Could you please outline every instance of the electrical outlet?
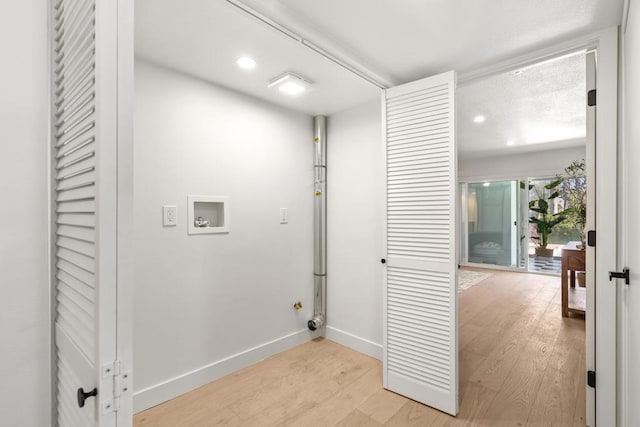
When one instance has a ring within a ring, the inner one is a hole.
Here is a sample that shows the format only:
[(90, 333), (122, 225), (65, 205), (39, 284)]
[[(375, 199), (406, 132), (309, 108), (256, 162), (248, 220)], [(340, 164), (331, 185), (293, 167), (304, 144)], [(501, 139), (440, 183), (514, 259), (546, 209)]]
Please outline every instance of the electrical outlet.
[(280, 224), (288, 224), (288, 208), (280, 208)]
[(177, 210), (176, 206), (165, 205), (164, 207), (163, 205), (163, 226), (176, 226), (177, 224)]

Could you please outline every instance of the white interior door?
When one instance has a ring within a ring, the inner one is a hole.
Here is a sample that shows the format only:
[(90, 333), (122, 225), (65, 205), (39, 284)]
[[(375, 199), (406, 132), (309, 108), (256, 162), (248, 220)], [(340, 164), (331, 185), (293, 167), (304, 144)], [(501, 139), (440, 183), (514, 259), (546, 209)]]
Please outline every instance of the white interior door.
[[(123, 276), (118, 270), (118, 228), (120, 224), (118, 188), (122, 186), (118, 171), (118, 144), (124, 133), (119, 132), (118, 117), (118, 50), (118, 3), (89, 0), (54, 0), (52, 4), (52, 57), (53, 103), (52, 107), (53, 219), (53, 256), (55, 308), (54, 330), (55, 342), (56, 424), (62, 426), (116, 426), (121, 399), (130, 398), (126, 365), (118, 360), (118, 278)], [(131, 419), (130, 412), (124, 419)]]
[(621, 365), (618, 371), (621, 391), (620, 413), (619, 424), (623, 426), (631, 426), (640, 424), (640, 406), (638, 402), (640, 390), (640, 307), (640, 251), (637, 246), (640, 241), (640, 199), (638, 195), (637, 184), (640, 180), (640, 169), (638, 165), (640, 158), (640, 122), (638, 118), (640, 111), (640, 3), (633, 0), (629, 13), (628, 22), (624, 35), (623, 52), (624, 74), (623, 91), (623, 138), (620, 155), (622, 168), (621, 191), (619, 207), (622, 211), (622, 222), (619, 232), (622, 249), (618, 271), (625, 267), (630, 268), (630, 281), (628, 286), (619, 280), (618, 286), (623, 288), (621, 292), (621, 332), (620, 337)]
[(383, 92), (384, 136), (386, 151), (386, 257), (384, 304), (384, 349), (383, 372), (385, 388), (453, 415), (458, 412), (457, 307), (457, 192), (454, 95), (455, 89), (455, 72), (449, 72), (389, 89)]
[[(587, 426), (616, 426), (618, 416), (617, 351), (617, 297), (618, 287), (624, 287), (624, 281), (610, 281), (608, 271), (616, 271), (618, 242), (617, 237), (618, 220), (617, 201), (618, 175), (617, 171), (618, 89), (618, 33), (616, 28), (604, 33), (598, 42), (596, 54), (587, 55), (588, 90), (597, 87), (596, 106), (589, 107), (588, 123), (593, 123), (588, 130), (587, 168), (588, 192), (587, 203), (589, 228), (597, 231), (596, 247), (587, 247), (587, 296), (588, 304), (586, 316), (587, 335), (587, 370), (594, 372), (595, 381), (594, 388), (587, 387)], [(597, 61), (597, 70), (593, 67)]]
[[(586, 307), (585, 321), (586, 371), (595, 371), (595, 300), (596, 266), (595, 247), (587, 246), (586, 251)], [(596, 168), (595, 132), (596, 110), (595, 106), (586, 105), (586, 152), (585, 159), (588, 190), (587, 205), (587, 217), (586, 230), (594, 230), (596, 222), (596, 197), (595, 186), (596, 178), (595, 174)], [(586, 56), (586, 90), (591, 91), (596, 89), (596, 71), (595, 52), (588, 52)], [(595, 426), (595, 388), (586, 384), (586, 417), (587, 425)]]

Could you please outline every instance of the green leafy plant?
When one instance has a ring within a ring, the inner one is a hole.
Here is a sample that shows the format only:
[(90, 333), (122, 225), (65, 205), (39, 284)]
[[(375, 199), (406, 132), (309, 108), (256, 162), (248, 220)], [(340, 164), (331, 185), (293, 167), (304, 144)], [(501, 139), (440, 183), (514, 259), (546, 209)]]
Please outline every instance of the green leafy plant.
[(574, 161), (564, 169), (566, 175), (562, 185), (562, 196), (565, 200), (568, 206), (573, 209), (567, 215), (566, 224), (574, 229), (579, 235), (583, 246), (585, 241), (585, 232), (587, 208), (586, 209), (587, 195), (587, 189), (585, 160), (582, 159)]
[[(542, 250), (547, 250), (547, 246), (549, 242), (549, 237), (556, 226), (566, 220), (568, 215), (573, 212), (573, 208), (565, 209), (559, 212), (553, 212), (553, 200), (557, 198), (561, 195), (561, 185), (564, 181), (563, 177), (558, 176), (551, 182), (543, 186), (539, 186), (529, 183), (529, 191), (534, 190), (535, 196), (529, 203), (529, 210), (535, 213), (529, 217), (529, 223), (535, 224), (538, 236), (531, 236), (531, 239), (535, 241), (538, 248)], [(524, 188), (524, 182), (521, 182), (521, 187)]]

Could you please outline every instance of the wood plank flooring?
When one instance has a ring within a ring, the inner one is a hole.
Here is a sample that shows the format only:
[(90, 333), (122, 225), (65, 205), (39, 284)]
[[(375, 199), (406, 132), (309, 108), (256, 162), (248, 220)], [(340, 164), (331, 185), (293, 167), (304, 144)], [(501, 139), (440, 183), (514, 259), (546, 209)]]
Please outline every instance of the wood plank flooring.
[(580, 318), (561, 318), (560, 278), (556, 277), (506, 272), (491, 272), (492, 276), (459, 295), (460, 355), (460, 414), (455, 418), (383, 389), (381, 362), (328, 340), (315, 340), (274, 356), (135, 416), (134, 425), (138, 427), (189, 426), (498, 426), (504, 425), (519, 426), (585, 426), (585, 383), (584, 320)]

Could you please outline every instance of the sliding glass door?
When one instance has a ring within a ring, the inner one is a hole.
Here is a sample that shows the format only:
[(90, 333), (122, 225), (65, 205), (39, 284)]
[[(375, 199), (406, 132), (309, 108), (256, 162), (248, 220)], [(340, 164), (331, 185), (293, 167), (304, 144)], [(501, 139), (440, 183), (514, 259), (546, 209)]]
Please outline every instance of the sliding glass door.
[(518, 264), (521, 269), (528, 271), (529, 267), (530, 253), (530, 239), (529, 232), (530, 228), (529, 223), (529, 194), (527, 180), (520, 180), (518, 190), (518, 227), (518, 257), (519, 261)]
[(518, 222), (518, 180), (510, 181), (480, 182), (463, 183), (461, 188), (462, 202), (462, 237), (461, 241), (462, 251), (462, 262), (473, 264), (488, 264), (500, 266), (517, 268), (519, 264), (520, 243)]

